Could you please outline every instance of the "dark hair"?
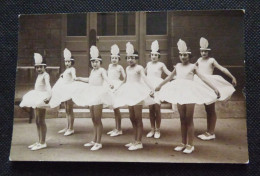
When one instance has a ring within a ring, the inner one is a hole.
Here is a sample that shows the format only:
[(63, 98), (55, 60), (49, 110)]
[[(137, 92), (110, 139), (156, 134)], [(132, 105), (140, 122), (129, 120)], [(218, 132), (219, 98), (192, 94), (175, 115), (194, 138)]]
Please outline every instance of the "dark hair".
[(200, 52), (203, 51), (207, 51), (208, 52), (208, 56), (211, 52), (211, 50), (200, 50)]
[[(121, 59), (120, 54), (117, 54), (120, 56), (118, 57), (120, 62)], [(110, 57), (110, 61), (112, 56), (112, 54)]]
[(74, 57), (72, 57), (70, 58), (74, 60), (71, 60), (71, 66), (75, 64), (75, 60)]
[(43, 66), (46, 70), (47, 65), (38, 65), (36, 66), (35, 64), (34, 68), (36, 69), (37, 66)]
[[(136, 60), (140, 58), (139, 57), (138, 52), (138, 51), (135, 50), (133, 54), (137, 54), (138, 56), (131, 56), (131, 57), (135, 57)], [(124, 58), (127, 59), (127, 56)]]
[[(92, 61), (95, 61), (93, 60), (91, 61), (90, 59), (89, 63), (89, 67), (92, 68), (93, 68), (91, 64)], [(102, 65), (102, 60), (98, 60), (100, 61), (100, 65)], [(101, 58), (100, 55), (99, 58)]]
[[(160, 51), (160, 49), (156, 52), (160, 53), (158, 54), (158, 58), (162, 57), (161, 56)], [(151, 57), (151, 52), (149, 55), (150, 59)]]

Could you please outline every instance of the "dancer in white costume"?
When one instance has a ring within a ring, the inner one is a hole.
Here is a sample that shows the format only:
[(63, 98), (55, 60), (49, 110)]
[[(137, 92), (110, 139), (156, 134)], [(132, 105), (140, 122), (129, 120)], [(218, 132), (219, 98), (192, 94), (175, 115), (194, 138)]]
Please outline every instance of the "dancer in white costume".
[[(220, 98), (217, 100), (220, 101), (228, 100), (234, 92), (235, 90), (233, 86), (236, 86), (236, 80), (235, 78), (227, 69), (220, 65), (218, 63), (214, 58), (210, 57), (209, 56), (209, 51), (212, 49), (208, 48), (208, 40), (202, 37), (200, 40), (200, 52), (202, 57), (200, 57), (196, 63), (200, 72), (206, 77), (207, 77), (214, 86), (216, 86), (220, 93)], [(205, 105), (205, 109), (207, 113), (207, 131), (203, 134), (202, 134), (197, 137), (203, 140), (209, 140), (214, 139), (216, 138), (215, 134), (215, 130), (216, 122), (217, 118), (215, 108), (215, 103), (211, 103), (213, 104)], [(231, 78), (232, 82), (232, 84), (231, 84), (222, 77), (218, 75), (213, 75), (214, 68), (218, 69)], [(202, 81), (197, 77), (195, 77), (195, 80), (202, 83)]]
[(71, 53), (66, 47), (64, 50), (64, 60), (66, 69), (65, 70), (60, 76), (60, 77), (55, 84), (52, 89), (52, 97), (49, 104), (51, 108), (54, 108), (58, 106), (63, 102), (64, 102), (66, 113), (67, 122), (67, 126), (63, 129), (57, 132), (60, 133), (64, 133), (65, 136), (68, 136), (74, 133), (74, 127), (73, 129), (74, 121), (74, 116), (73, 107), (72, 96), (75, 91), (78, 87), (75, 85), (77, 85), (75, 81), (76, 75), (76, 71), (74, 67), (73, 66), (75, 62), (71, 55)]
[(144, 148), (141, 141), (143, 129), (142, 116), (142, 108), (144, 104), (149, 103), (153, 101), (150, 95), (152, 96), (154, 91), (151, 84), (145, 75), (143, 67), (137, 64), (138, 54), (134, 49), (133, 45), (129, 41), (126, 45), (126, 50), (127, 56), (126, 58), (129, 65), (126, 69), (126, 82), (116, 91), (115, 96), (114, 108), (116, 108), (127, 105), (129, 109), (130, 119), (132, 123), (134, 131), (134, 142), (125, 145), (130, 148), (127, 150), (135, 150)]
[(32, 150), (37, 150), (42, 149), (47, 147), (46, 140), (45, 142), (46, 137), (47, 127), (45, 121), (46, 108), (48, 107), (48, 103), (51, 96), (50, 76), (49, 75), (45, 70), (46, 66), (46, 62), (39, 53), (34, 53), (35, 64), (35, 68), (38, 74), (35, 84), (35, 88), (24, 95), (21, 104), (20, 102), (20, 107), (30, 107), (35, 109), (36, 123), (39, 140), (39, 141), (27, 147)]
[[(195, 64), (190, 64), (189, 60), (191, 52), (188, 50), (185, 41), (179, 40), (177, 44), (179, 50), (181, 63), (178, 63), (173, 71), (156, 89), (156, 91), (160, 90), (159, 97), (162, 101), (166, 101), (170, 103), (177, 104), (178, 109), (180, 116), (181, 126), (182, 142), (179, 146), (175, 147), (175, 151), (180, 151), (184, 150), (183, 153), (192, 153), (194, 150), (193, 140), (194, 138), (194, 128), (193, 117), (195, 104), (209, 104), (215, 102), (219, 93), (215, 86), (206, 79), (198, 70)], [(209, 87), (203, 85), (193, 80), (194, 74), (198, 75)], [(176, 79), (169, 83), (164, 86), (163, 85), (169, 81), (176, 73)]]
[[(115, 44), (111, 46), (111, 64), (109, 64), (107, 72), (108, 73), (108, 77), (112, 82), (114, 86), (113, 92), (117, 90), (122, 84), (125, 80), (126, 75), (124, 70), (122, 66), (118, 64), (119, 60), (120, 60), (119, 47)], [(108, 132), (107, 134), (113, 137), (118, 136), (123, 134), (121, 127), (121, 114), (119, 108), (115, 108), (114, 110), (115, 118), (115, 122), (116, 126), (113, 130)], [(123, 81), (119, 79), (122, 75)]]
[(103, 125), (101, 120), (102, 116), (102, 110), (103, 106), (113, 106), (113, 94), (106, 85), (104, 87), (104, 80), (108, 83), (110, 88), (113, 88), (113, 84), (108, 78), (105, 69), (100, 67), (102, 60), (99, 54), (98, 48), (95, 46), (91, 46), (90, 50), (91, 60), (90, 58), (92, 69), (89, 78), (76, 77), (76, 80), (80, 81), (87, 82), (86, 87), (79, 90), (74, 95), (72, 99), (78, 106), (89, 106), (90, 112), (94, 127), (94, 139), (90, 142), (83, 145), (87, 147), (92, 146), (91, 150), (93, 151), (98, 150), (102, 148), (101, 140), (103, 128)]
[[(154, 89), (164, 80), (161, 78), (163, 71), (166, 75), (170, 75), (171, 73), (167, 68), (164, 63), (160, 62), (159, 61), (160, 55), (159, 44), (157, 40), (155, 40), (151, 45), (151, 61), (147, 63), (147, 65), (145, 69), (146, 74), (147, 72), (147, 77), (150, 82), (151, 82)], [(147, 135), (148, 138), (152, 137), (156, 138), (160, 138), (161, 134), (160, 132), (161, 116), (161, 108), (160, 101), (156, 100), (152, 105), (149, 105), (149, 113), (151, 126), (151, 130)], [(155, 93), (155, 98), (157, 97)]]

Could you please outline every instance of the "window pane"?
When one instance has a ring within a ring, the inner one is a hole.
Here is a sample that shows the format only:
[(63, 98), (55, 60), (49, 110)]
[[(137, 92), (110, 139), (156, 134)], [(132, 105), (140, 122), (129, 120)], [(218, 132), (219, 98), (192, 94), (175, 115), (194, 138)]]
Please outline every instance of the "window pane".
[(97, 25), (97, 35), (100, 36), (111, 36), (115, 35), (115, 13), (99, 13), (97, 17), (98, 18)]
[(146, 31), (147, 35), (166, 35), (167, 33), (167, 12), (150, 12), (146, 13), (146, 18), (147, 16), (146, 23)]
[(117, 16), (117, 35), (135, 35), (135, 13), (118, 13)]
[(86, 14), (67, 14), (67, 36), (86, 36), (86, 27), (87, 25)]

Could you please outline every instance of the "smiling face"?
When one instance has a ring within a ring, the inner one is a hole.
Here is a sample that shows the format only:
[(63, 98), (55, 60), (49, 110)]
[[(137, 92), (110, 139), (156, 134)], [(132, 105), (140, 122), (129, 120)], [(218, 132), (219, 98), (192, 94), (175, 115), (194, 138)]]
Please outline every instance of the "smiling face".
[(207, 58), (209, 54), (208, 50), (200, 50), (201, 55), (203, 58)]
[(101, 65), (100, 60), (96, 59), (91, 61), (91, 65), (93, 69), (97, 69), (100, 68), (100, 63)]
[(45, 72), (45, 67), (42, 65), (39, 65), (35, 66), (35, 68), (38, 74), (41, 74)]
[(157, 62), (159, 59), (159, 54), (153, 53), (151, 53), (151, 61), (153, 62)]
[(135, 56), (127, 56), (127, 61), (130, 67), (131, 66), (135, 66), (137, 61), (136, 60)]
[(181, 54), (180, 52), (179, 56), (182, 63), (185, 64), (189, 63), (189, 54), (185, 53), (183, 53)]
[(116, 63), (117, 65), (119, 61), (119, 57), (113, 56), (111, 58), (111, 63), (116, 65)]
[(65, 63), (66, 68), (67, 68), (71, 67), (72, 63), (71, 64), (71, 60), (66, 60)]

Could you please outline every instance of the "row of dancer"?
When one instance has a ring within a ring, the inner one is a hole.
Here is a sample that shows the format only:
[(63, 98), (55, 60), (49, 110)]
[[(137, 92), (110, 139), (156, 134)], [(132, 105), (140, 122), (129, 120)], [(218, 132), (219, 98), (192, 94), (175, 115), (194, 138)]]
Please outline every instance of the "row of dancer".
[[(102, 115), (102, 108), (106, 106), (113, 107), (115, 114), (116, 128), (108, 133), (112, 136), (117, 136), (122, 134), (121, 123), (121, 117), (119, 107), (128, 106), (130, 118), (134, 131), (134, 141), (126, 145), (129, 150), (135, 150), (143, 148), (142, 139), (143, 128), (142, 117), (142, 111), (143, 105), (149, 105), (150, 114), (151, 130), (146, 136), (160, 138), (160, 124), (161, 120), (160, 103), (164, 101), (177, 105), (180, 115), (181, 125), (182, 143), (175, 148), (176, 151), (182, 151), (185, 153), (190, 153), (194, 151), (193, 139), (194, 135), (193, 114), (195, 104), (205, 104), (205, 108), (207, 112), (207, 131), (197, 137), (203, 140), (208, 140), (216, 138), (214, 133), (216, 122), (215, 102), (218, 100), (227, 100), (235, 90), (231, 84), (218, 75), (212, 75), (215, 67), (220, 70), (231, 78), (233, 85), (236, 85), (236, 80), (232, 74), (225, 68), (218, 64), (214, 58), (209, 57), (209, 53), (208, 42), (205, 38), (201, 38), (200, 43), (201, 56), (195, 64), (190, 63), (191, 52), (188, 49), (185, 42), (181, 40), (177, 43), (181, 62), (177, 64), (171, 73), (162, 62), (159, 62), (160, 54), (159, 45), (157, 41), (153, 42), (151, 48), (151, 62), (147, 63), (146, 69), (137, 64), (138, 53), (130, 42), (126, 43), (126, 59), (129, 65), (126, 69), (125, 74), (123, 67), (118, 64), (120, 59), (119, 49), (117, 45), (111, 46), (111, 63), (108, 68), (108, 72), (101, 67), (102, 59), (99, 54), (97, 47), (92, 46), (90, 50), (92, 71), (89, 78), (76, 77), (76, 72), (73, 66), (74, 61), (69, 50), (65, 49), (64, 54), (66, 69), (51, 90), (49, 82), (49, 74), (45, 71), (46, 63), (39, 54), (35, 54), (35, 68), (39, 74), (36, 81), (35, 90), (31, 91), (24, 96), (20, 106), (24, 106), (36, 108), (36, 121), (39, 137), (39, 141), (29, 146), (30, 150), (36, 150), (48, 147), (45, 141), (46, 131), (46, 125), (44, 119), (46, 106), (56, 107), (65, 102), (66, 115), (68, 122), (68, 126), (59, 132), (65, 135), (70, 135), (74, 133), (73, 125), (74, 121), (73, 106), (73, 102), (80, 106), (89, 106), (94, 128), (94, 139), (90, 142), (83, 145), (86, 146), (92, 146), (90, 150), (98, 150), (102, 148), (101, 139), (103, 128), (101, 119)], [(161, 79), (162, 71), (169, 76), (164, 80)], [(119, 80), (121, 75), (124, 80)], [(168, 82), (174, 78), (174, 81)], [(35, 97), (39, 97), (36, 101)]]

